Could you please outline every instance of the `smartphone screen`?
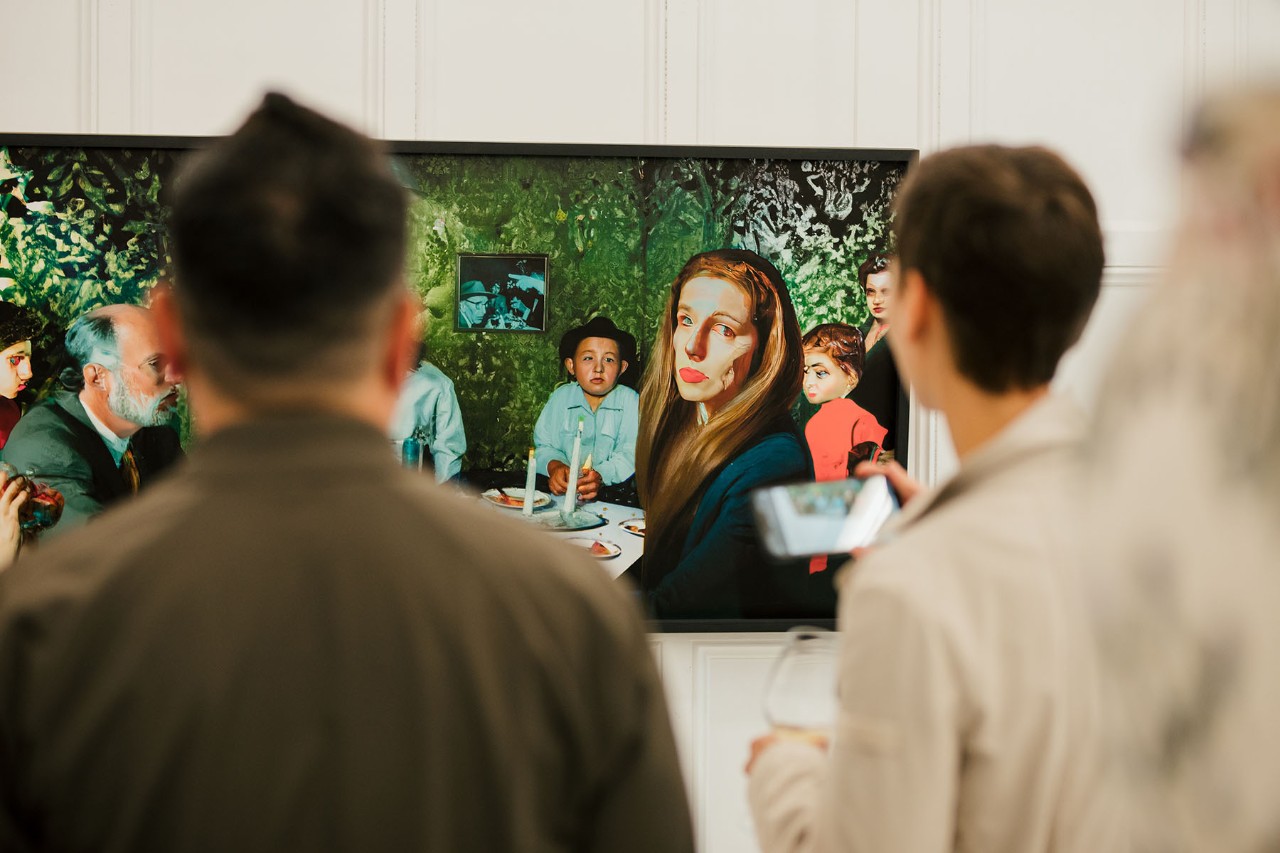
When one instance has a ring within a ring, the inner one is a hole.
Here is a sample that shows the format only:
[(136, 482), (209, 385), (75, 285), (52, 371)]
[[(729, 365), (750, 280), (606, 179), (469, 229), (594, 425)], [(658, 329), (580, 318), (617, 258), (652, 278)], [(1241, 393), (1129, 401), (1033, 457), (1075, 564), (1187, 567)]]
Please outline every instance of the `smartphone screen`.
[(821, 554), (842, 553), (870, 544), (882, 526), (898, 509), (898, 502), (884, 475), (879, 475), (863, 480), (854, 479), (786, 485), (758, 490), (751, 496), (761, 538), (770, 554), (778, 558), (803, 557)]

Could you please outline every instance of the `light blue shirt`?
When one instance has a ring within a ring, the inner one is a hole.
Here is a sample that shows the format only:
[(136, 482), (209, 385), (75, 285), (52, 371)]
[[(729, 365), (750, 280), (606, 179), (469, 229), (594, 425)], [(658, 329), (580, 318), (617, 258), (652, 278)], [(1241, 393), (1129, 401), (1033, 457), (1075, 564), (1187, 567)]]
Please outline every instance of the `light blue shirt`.
[(548, 462), (555, 460), (569, 464), (579, 416), (584, 422), (579, 465), (591, 454), (593, 469), (600, 473), (604, 485), (612, 485), (630, 478), (635, 473), (635, 451), (638, 435), (639, 395), (629, 387), (617, 385), (601, 401), (597, 410), (593, 412), (581, 387), (575, 382), (560, 386), (552, 392), (537, 421), (534, 430), (534, 441), (539, 473), (546, 475)]
[(437, 482), (443, 482), (458, 475), (461, 469), (461, 458), (467, 447), (464, 427), (457, 398), (452, 381), (433, 365), (423, 361), (418, 369), (409, 374), (403, 385), (392, 417), (389, 435), (392, 440), (401, 440), (412, 436), (422, 441), (430, 450)]

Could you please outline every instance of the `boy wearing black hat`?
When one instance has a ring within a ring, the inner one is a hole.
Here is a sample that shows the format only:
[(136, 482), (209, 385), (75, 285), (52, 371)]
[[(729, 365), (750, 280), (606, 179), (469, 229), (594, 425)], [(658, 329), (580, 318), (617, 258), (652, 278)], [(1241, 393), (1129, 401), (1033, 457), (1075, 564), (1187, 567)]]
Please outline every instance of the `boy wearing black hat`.
[(564, 384), (554, 389), (535, 424), (534, 437), (539, 473), (546, 475), (551, 493), (563, 496), (569, 485), (569, 460), (580, 419), (583, 423), (580, 461), (592, 463), (578, 475), (578, 499), (593, 500), (603, 488), (631, 482), (635, 468), (635, 448), (638, 432), (638, 394), (631, 388), (616, 384), (635, 358), (635, 337), (621, 330), (607, 317), (598, 316), (583, 326), (569, 330), (561, 339), (559, 353), (566, 369), (577, 382)]

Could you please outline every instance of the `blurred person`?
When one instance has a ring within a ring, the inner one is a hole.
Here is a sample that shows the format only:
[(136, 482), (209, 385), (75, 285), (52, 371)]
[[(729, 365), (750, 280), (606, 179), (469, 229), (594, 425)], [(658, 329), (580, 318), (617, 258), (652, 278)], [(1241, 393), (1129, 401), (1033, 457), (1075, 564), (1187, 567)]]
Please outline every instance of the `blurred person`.
[(30, 471), (62, 495), (66, 503), (59, 523), (42, 534), (42, 540), (65, 534), (99, 514), (103, 509), (147, 487), (182, 456), (179, 433), (169, 424), (178, 398), (178, 378), (163, 344), (152, 312), (142, 306), (120, 304), (94, 309), (73, 322), (66, 333), (65, 346), (77, 367), (64, 370), (60, 379), (65, 389), (29, 410), (13, 429), (0, 457), (20, 472)]
[(1139, 853), (1241, 853), (1275, 849), (1280, 839), (1280, 740), (1274, 722), (1280, 702), (1280, 573), (1280, 386), (1276, 382), (1280, 355), (1280, 84), (1221, 94), (1205, 103), (1193, 121), (1184, 148), (1184, 207), (1167, 270), (1114, 355), (1112, 372), (1103, 388), (1087, 468), (1089, 523), (1084, 530), (1103, 668), (1110, 751), (1117, 756), (1132, 812), (1133, 849)]
[[(908, 504), (881, 542), (844, 572), (840, 595), (839, 711), (829, 752), (826, 739), (767, 736), (754, 742), (748, 796), (764, 851), (982, 851), (986, 853), (1105, 853), (1115, 848), (1097, 748), (1096, 681), (1079, 583), (1069, 547), (1078, 533), (1069, 482), (1086, 421), (1073, 403), (1048, 391), (1060, 357), (1079, 337), (1099, 292), (1104, 253), (1095, 204), (1082, 180), (1061, 158), (1045, 149), (984, 146), (949, 150), (927, 157), (908, 175), (895, 204), (899, 254), (888, 342), (921, 403), (946, 415), (960, 465), (952, 479), (918, 495), (898, 465), (887, 466)], [(993, 289), (1008, 296), (993, 306), (987, 295)], [(883, 467), (863, 462), (858, 475)]]
[(40, 330), (42, 325), (38, 317), (28, 310), (9, 302), (0, 302), (0, 449), (4, 446), (12, 430), (22, 415), (21, 408), (15, 399), (20, 392), (26, 389), (32, 378), (31, 360), (32, 354), (32, 339)]
[(0, 849), (227, 851), (692, 851), (690, 820), (661, 687), (635, 605), (586, 557), (395, 464), (384, 437), (417, 342), (420, 306), (403, 283), (407, 202), (382, 149), (366, 137), (272, 93), (238, 130), (191, 159), (176, 185), (172, 210), (173, 286), (152, 300), (168, 352), (185, 376), (200, 438), (183, 470), (127, 505), (0, 574), (0, 811)]
[(461, 472), (462, 458), (467, 448), (465, 429), (453, 381), (426, 359), (425, 343), (419, 348), (414, 367), (407, 376), (401, 389), (391, 421), (389, 433), (393, 440), (417, 439), (431, 455), (430, 461), (437, 483), (455, 480)]

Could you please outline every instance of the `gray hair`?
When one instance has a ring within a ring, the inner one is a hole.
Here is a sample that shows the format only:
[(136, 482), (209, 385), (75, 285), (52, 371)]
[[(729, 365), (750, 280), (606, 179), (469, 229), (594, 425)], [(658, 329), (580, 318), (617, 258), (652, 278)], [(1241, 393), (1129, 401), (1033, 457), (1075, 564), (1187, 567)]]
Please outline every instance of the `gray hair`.
[(68, 389), (75, 390), (83, 387), (83, 368), (90, 363), (101, 364), (109, 370), (117, 370), (120, 364), (119, 347), (114, 318), (104, 309), (96, 309), (74, 320), (68, 329), (64, 343), (67, 351), (75, 362), (75, 368), (65, 368), (60, 376), (61, 383)]

